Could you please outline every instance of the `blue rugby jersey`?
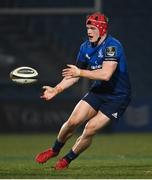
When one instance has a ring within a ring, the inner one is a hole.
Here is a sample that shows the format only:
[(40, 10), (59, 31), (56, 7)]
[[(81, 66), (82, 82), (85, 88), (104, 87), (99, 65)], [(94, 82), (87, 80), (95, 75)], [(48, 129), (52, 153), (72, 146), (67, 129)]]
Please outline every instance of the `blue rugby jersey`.
[(122, 47), (121, 43), (110, 35), (108, 35), (106, 39), (99, 45), (94, 47), (88, 40), (86, 41), (81, 45), (79, 53), (78, 53), (76, 65), (80, 68), (83, 69), (88, 69), (93, 70), (97, 69), (102, 68), (102, 65), (103, 61), (114, 61), (118, 62), (117, 68), (116, 69), (110, 80), (108, 81), (95, 80), (92, 86), (91, 87), (90, 91), (97, 93), (101, 93), (115, 95), (119, 95), (117, 96), (124, 95), (130, 95), (131, 91), (130, 83), (129, 78), (127, 66), (126, 59), (123, 47)]

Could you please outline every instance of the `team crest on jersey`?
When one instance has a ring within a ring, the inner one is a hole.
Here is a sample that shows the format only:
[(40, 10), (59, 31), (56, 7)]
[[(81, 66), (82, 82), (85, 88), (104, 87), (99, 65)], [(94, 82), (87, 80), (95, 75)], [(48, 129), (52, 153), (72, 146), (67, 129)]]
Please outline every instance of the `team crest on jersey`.
[(101, 58), (103, 57), (102, 48), (98, 53), (98, 57)]
[(108, 56), (113, 57), (116, 53), (116, 48), (112, 46), (110, 46), (106, 48), (106, 56)]

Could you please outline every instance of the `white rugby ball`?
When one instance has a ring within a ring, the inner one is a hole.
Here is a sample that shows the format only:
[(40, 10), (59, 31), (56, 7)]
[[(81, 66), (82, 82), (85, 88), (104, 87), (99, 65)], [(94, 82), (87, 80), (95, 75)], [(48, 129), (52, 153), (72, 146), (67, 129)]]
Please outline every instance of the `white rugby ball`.
[(35, 68), (28, 67), (24, 66), (26, 67), (19, 67), (10, 72), (10, 77), (12, 81), (20, 84), (30, 84), (36, 82), (38, 79), (38, 74), (37, 70), (33, 69)]

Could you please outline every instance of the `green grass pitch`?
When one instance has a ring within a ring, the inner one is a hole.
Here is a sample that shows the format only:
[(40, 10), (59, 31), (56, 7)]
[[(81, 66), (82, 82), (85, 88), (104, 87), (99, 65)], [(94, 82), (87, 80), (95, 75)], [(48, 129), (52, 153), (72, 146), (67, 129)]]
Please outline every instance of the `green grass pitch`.
[(71, 147), (75, 140), (76, 140), (77, 136), (72, 137), (63, 149), (60, 155), (51, 160), (45, 164), (41, 165), (34, 162), (34, 158), (36, 154), (43, 150), (48, 148), (55, 139), (55, 135), (44, 134), (22, 135), (21, 134), (15, 135), (8, 135), (0, 134), (0, 179), (27, 179), (79, 179), (118, 179), (116, 178), (123, 179), (135, 179), (133, 178), (141, 179), (139, 178), (145, 179), (152, 178), (152, 134), (144, 134), (99, 134), (95, 136), (93, 142), (92, 146), (83, 153), (74, 161), (70, 165), (69, 169), (62, 171), (55, 171), (52, 167), (58, 158), (61, 158)]

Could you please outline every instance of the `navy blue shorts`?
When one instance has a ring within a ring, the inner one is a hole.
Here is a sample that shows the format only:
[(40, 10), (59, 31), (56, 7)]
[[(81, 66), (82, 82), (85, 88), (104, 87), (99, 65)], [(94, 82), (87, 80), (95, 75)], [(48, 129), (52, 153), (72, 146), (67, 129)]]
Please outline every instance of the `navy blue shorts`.
[(81, 99), (87, 102), (91, 107), (97, 111), (101, 111), (104, 114), (111, 119), (115, 119), (115, 120), (120, 118), (126, 109), (130, 101), (130, 96), (117, 96), (119, 97), (107, 95), (94, 93), (92, 92), (88, 92), (90, 93), (85, 94), (85, 96)]

